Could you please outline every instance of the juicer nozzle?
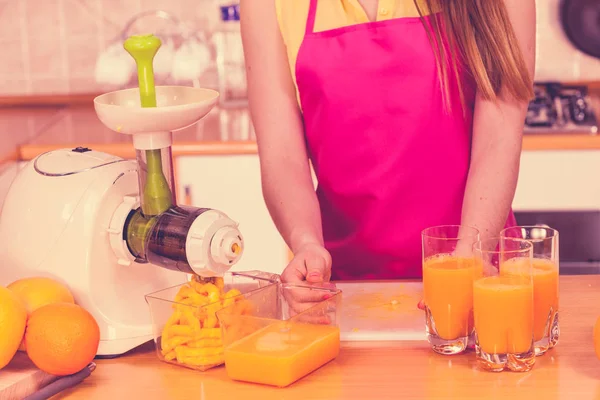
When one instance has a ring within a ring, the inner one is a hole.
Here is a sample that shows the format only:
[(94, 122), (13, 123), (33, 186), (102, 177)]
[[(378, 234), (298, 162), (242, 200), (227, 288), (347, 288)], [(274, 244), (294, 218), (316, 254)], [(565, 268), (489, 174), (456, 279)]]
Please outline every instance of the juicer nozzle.
[(130, 215), (126, 223), (125, 229), (127, 246), (138, 262), (148, 262), (165, 268), (206, 277), (221, 276), (231, 268), (242, 257), (244, 246), (244, 240), (236, 223), (220, 211), (211, 209), (182, 206), (174, 206), (159, 216), (148, 219), (137, 210)]

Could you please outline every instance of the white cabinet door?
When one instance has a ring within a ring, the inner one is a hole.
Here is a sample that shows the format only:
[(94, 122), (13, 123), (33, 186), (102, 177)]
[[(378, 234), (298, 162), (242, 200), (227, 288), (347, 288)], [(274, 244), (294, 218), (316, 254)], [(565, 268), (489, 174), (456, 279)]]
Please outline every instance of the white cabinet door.
[(596, 177), (597, 172), (600, 171), (600, 151), (594, 150), (558, 150), (556, 151), (526, 151), (522, 153), (519, 177), (518, 183), (513, 203), (513, 210), (518, 211), (553, 211), (594, 210), (600, 208), (600, 182)]
[(280, 274), (288, 263), (288, 248), (274, 225), (263, 200), (258, 156), (254, 154), (246, 155), (184, 156), (177, 158), (178, 203), (184, 204), (186, 186), (188, 188), (192, 206), (213, 208), (221, 211), (239, 223), (239, 228), (245, 240), (245, 249), (241, 260), (232, 270), (238, 271), (257, 270)]

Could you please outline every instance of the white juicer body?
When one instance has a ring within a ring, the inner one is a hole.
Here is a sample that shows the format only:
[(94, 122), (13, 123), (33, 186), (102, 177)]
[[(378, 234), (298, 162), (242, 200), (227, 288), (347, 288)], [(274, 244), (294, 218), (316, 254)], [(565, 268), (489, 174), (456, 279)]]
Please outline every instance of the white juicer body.
[(152, 324), (144, 298), (146, 294), (185, 282), (186, 274), (135, 262), (125, 265), (120, 265), (110, 243), (108, 229), (115, 210), (123, 203), (125, 196), (138, 196), (137, 163), (103, 153), (78, 149), (65, 149), (42, 154), (27, 164), (20, 172), (11, 185), (0, 216), (0, 235), (2, 267), (0, 275), (2, 285), (24, 277), (43, 276), (51, 277), (66, 284), (72, 291), (76, 302), (90, 312), (99, 324), (101, 339), (97, 355), (102, 356), (119, 355), (152, 339)]

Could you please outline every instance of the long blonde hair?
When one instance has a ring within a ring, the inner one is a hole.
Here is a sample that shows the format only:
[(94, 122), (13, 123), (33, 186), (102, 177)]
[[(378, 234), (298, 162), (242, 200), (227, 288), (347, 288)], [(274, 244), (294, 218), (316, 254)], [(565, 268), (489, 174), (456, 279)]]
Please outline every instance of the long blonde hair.
[[(437, 69), (440, 76), (446, 106), (451, 109), (449, 97), (450, 90), (448, 82), (448, 65), (453, 67), (463, 107), (465, 102), (457, 66), (457, 57), (451, 57), (452, 52), (458, 51), (469, 72), (473, 77), (480, 95), (485, 99), (495, 101), (504, 93), (519, 101), (529, 101), (533, 95), (533, 79), (528, 70), (511, 23), (503, 0), (413, 0), (424, 23), (425, 8), (431, 11), (441, 11), (441, 25), (437, 18), (429, 18), (431, 30), (427, 29), (430, 40), (435, 49)], [(450, 49), (446, 48), (441, 34), (444, 28)]]

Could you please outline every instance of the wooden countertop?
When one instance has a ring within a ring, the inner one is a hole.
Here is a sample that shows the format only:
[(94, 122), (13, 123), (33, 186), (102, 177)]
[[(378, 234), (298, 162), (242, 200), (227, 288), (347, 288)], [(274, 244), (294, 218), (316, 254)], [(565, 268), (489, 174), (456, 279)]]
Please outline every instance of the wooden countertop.
[(560, 282), (561, 287), (560, 312), (561, 339), (557, 347), (537, 360), (534, 369), (528, 373), (490, 373), (476, 369), (473, 352), (457, 356), (440, 356), (430, 351), (426, 342), (365, 343), (344, 343), (339, 358), (285, 390), (228, 380), (224, 367), (202, 373), (158, 361), (151, 345), (147, 344), (118, 359), (97, 361), (97, 370), (80, 385), (61, 394), (59, 399), (84, 399), (88, 400), (113, 398), (174, 399), (204, 399), (208, 400), (235, 399), (325, 399), (329, 400), (414, 399), (533, 399), (537, 397), (544, 400), (575, 399), (579, 400), (600, 399), (600, 361), (595, 357), (592, 341), (593, 325), (600, 314), (600, 276), (562, 276)]
[[(73, 148), (79, 146), (84, 146), (126, 158), (135, 158), (135, 153), (129, 136), (116, 133), (104, 127), (97, 118), (92, 105), (85, 103), (74, 103), (70, 105), (50, 105), (11, 107), (0, 108), (0, 135), (4, 138), (10, 137), (19, 139), (14, 141), (16, 150), (0, 156), (0, 160), (7, 159), (29, 160), (43, 152), (59, 148)], [(173, 155), (232, 154), (243, 154), (256, 153), (257, 149), (253, 134), (246, 129), (240, 133), (239, 125), (233, 120), (230, 131), (221, 127), (218, 111), (216, 109), (196, 125), (174, 133)], [(524, 136), (523, 147), (524, 151), (551, 150), (600, 150), (600, 135), (558, 133), (554, 134), (528, 134)], [(248, 116), (244, 109), (238, 112), (247, 120)]]

